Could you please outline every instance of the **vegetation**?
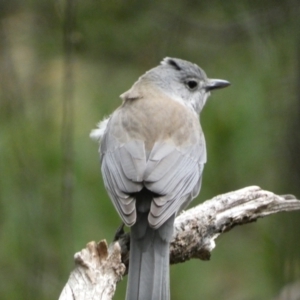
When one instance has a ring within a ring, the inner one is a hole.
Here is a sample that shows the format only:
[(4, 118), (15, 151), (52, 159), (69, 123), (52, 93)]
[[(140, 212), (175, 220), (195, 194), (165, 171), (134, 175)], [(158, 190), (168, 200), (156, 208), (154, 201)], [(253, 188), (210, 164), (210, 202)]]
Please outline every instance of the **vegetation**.
[[(118, 96), (129, 88), (138, 77), (165, 57), (178, 57), (198, 63), (212, 77), (230, 80), (232, 87), (214, 92), (200, 118), (207, 139), (208, 157), (201, 193), (194, 205), (217, 194), (255, 184), (278, 194), (292, 193), (300, 197), (300, 94), (299, 83), (300, 75), (299, 4), (296, 0), (278, 1), (151, 1), (27, 1), (1, 1), (0, 8), (0, 193), (0, 299), (56, 299), (73, 267), (72, 255), (91, 240), (112, 239), (120, 221), (104, 189), (100, 173), (97, 146), (89, 138), (89, 133), (98, 121), (122, 103)], [(270, 217), (257, 223), (237, 228), (220, 239), (209, 263), (195, 260), (171, 267), (172, 299), (272, 299), (284, 285), (300, 278), (300, 220), (298, 212)], [(124, 299), (126, 278), (117, 292), (116, 299)]]

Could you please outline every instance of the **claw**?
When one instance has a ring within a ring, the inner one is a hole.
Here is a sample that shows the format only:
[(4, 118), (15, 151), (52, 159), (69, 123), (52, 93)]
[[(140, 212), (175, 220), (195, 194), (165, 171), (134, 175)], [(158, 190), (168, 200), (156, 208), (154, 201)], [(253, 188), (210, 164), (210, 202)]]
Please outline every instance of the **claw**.
[(116, 241), (119, 240), (120, 237), (125, 233), (124, 228), (125, 224), (124, 223), (120, 223), (122, 224), (118, 227), (114, 236), (114, 240), (112, 241)]

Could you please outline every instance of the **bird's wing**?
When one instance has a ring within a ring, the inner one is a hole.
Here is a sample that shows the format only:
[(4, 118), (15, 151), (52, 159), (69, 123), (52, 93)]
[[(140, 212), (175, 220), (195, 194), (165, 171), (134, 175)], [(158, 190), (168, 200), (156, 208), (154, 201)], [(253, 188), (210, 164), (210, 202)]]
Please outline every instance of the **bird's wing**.
[(135, 198), (132, 194), (139, 192), (143, 187), (143, 176), (146, 164), (146, 157), (144, 145), (143, 141), (134, 140), (122, 143), (111, 134), (108, 131), (104, 136), (100, 146), (101, 160), (101, 168), (104, 184), (116, 209), (124, 223), (128, 226), (132, 226), (135, 222), (136, 218), (135, 202)]
[(155, 193), (162, 196), (154, 198), (152, 202), (149, 217), (149, 222), (153, 228), (159, 228), (170, 216), (184, 208), (191, 200), (197, 196), (200, 190), (203, 168), (206, 161), (206, 150), (204, 136), (197, 144), (184, 147), (175, 147), (172, 143), (164, 142), (159, 142), (155, 144), (149, 156), (144, 177), (145, 184), (146, 188)]
[[(160, 94), (151, 96), (151, 100), (146, 97), (125, 104), (112, 115), (108, 123), (100, 146), (101, 160), (101, 166), (104, 182), (113, 203), (124, 223), (129, 226), (133, 225), (136, 219), (136, 201), (138, 201), (140, 211), (145, 212), (150, 209), (149, 222), (153, 228), (158, 228), (172, 215), (177, 213), (185, 204), (198, 195), (200, 189), (203, 167), (206, 160), (206, 150), (204, 137), (197, 116), (177, 102)], [(151, 206), (148, 206), (149, 201), (137, 200), (134, 194), (139, 192), (145, 187), (155, 194)]]

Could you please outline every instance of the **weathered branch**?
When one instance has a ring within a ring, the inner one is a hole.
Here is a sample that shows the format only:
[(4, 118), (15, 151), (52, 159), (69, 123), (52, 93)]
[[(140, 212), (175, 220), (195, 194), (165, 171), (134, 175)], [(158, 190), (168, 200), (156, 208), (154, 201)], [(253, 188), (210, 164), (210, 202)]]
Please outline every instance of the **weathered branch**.
[(88, 299), (92, 300), (99, 299), (105, 300), (112, 299), (115, 292), (117, 282), (121, 280), (122, 276), (125, 272), (125, 266), (121, 261), (120, 248), (118, 243), (114, 243), (108, 248), (106, 241), (102, 241), (98, 243), (94, 242), (88, 243), (85, 249), (75, 254), (74, 258), (76, 266), (72, 272), (67, 283), (62, 292), (59, 299)]
[[(249, 223), (268, 215), (284, 211), (289, 211), (300, 210), (300, 201), (291, 195), (278, 196), (271, 192), (265, 191), (256, 186), (252, 186), (232, 192), (218, 196), (180, 214), (175, 220), (174, 235), (170, 248), (170, 262), (173, 264), (186, 261), (192, 258), (198, 258), (204, 260), (208, 260), (212, 251), (215, 246), (215, 240), (220, 234), (233, 228), (234, 226)], [(87, 247), (80, 252), (75, 254), (75, 269), (71, 274), (69, 279), (60, 297), (60, 300), (73, 299), (112, 299), (117, 284), (125, 273), (128, 262), (128, 257), (130, 238), (128, 233), (119, 232), (117, 238), (108, 248), (105, 240), (97, 244), (94, 242), (87, 244)]]

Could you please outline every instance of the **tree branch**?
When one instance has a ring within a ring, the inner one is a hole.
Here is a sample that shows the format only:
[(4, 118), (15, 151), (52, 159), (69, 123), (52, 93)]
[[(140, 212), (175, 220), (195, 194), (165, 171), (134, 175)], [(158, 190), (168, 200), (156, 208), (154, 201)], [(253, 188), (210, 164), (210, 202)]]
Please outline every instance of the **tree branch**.
[[(212, 250), (216, 247), (215, 240), (221, 233), (230, 230), (237, 225), (241, 225), (255, 221), (259, 218), (272, 214), (284, 211), (289, 211), (300, 210), (300, 201), (291, 195), (286, 195), (280, 196), (268, 191), (263, 190), (256, 186), (251, 186), (232, 192), (220, 195), (180, 214), (175, 220), (173, 240), (170, 246), (170, 263), (173, 264), (184, 262), (192, 258), (196, 258), (204, 260), (208, 260)], [(117, 235), (117, 239), (108, 247), (105, 240), (98, 243), (90, 242), (85, 249), (80, 252), (75, 254), (75, 269), (71, 274), (69, 279), (59, 299), (61, 300), (72, 299), (112, 299), (116, 288), (116, 284), (120, 281), (125, 274), (128, 263), (128, 257), (130, 242), (130, 234), (120, 231)]]

